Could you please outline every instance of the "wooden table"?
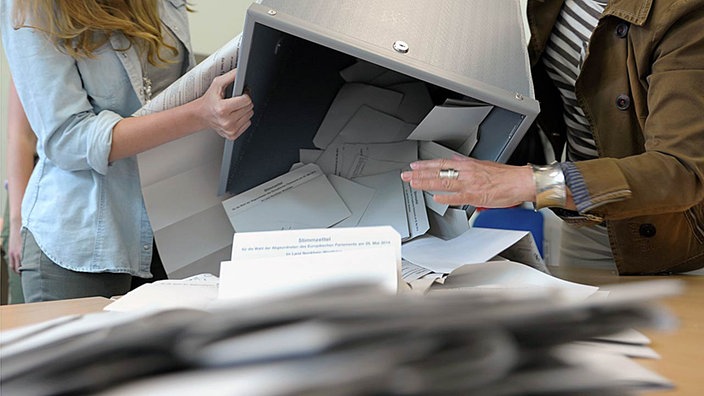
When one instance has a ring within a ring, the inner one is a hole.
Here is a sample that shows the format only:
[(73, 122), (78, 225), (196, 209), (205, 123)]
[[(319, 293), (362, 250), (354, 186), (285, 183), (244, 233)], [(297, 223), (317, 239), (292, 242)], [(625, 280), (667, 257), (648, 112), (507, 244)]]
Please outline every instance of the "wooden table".
[(93, 313), (101, 311), (107, 305), (113, 301), (103, 297), (90, 297), (84, 298), (36, 303), (10, 305), (0, 306), (0, 331), (22, 326), (36, 323), (68, 315)]
[[(685, 294), (664, 300), (664, 305), (670, 309), (681, 322), (679, 328), (673, 332), (643, 331), (652, 341), (652, 348), (663, 357), (659, 360), (651, 360), (639, 359), (639, 363), (673, 381), (676, 385), (676, 390), (648, 393), (655, 395), (704, 395), (704, 380), (700, 369), (704, 363), (704, 276), (668, 276), (667, 279), (680, 279), (686, 284)], [(0, 307), (0, 331), (71, 314), (81, 314), (101, 311), (111, 300), (100, 297), (6, 306)], [(551, 271), (559, 277), (576, 282), (601, 286), (605, 285), (643, 280), (662, 279), (664, 277), (620, 277), (609, 271), (566, 269), (555, 268)]]
[(675, 331), (669, 332), (646, 330), (641, 331), (652, 339), (651, 347), (662, 356), (660, 360), (638, 359), (639, 364), (660, 374), (674, 382), (677, 388), (667, 391), (648, 393), (654, 395), (704, 395), (704, 375), (702, 375), (702, 365), (704, 365), (704, 276), (687, 275), (661, 276), (617, 276), (615, 272), (581, 269), (565, 269), (556, 268), (552, 269), (554, 275), (571, 281), (599, 286), (646, 280), (667, 279), (675, 279), (682, 280), (686, 286), (684, 294), (666, 299), (663, 303), (680, 321), (679, 326)]

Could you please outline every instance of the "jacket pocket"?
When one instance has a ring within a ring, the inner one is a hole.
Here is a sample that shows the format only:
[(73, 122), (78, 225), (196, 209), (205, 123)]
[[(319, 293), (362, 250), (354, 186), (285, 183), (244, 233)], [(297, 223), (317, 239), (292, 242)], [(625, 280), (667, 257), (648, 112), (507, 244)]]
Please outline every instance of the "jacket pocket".
[(700, 203), (684, 212), (689, 223), (693, 233), (699, 242), (700, 244), (704, 244), (704, 203)]

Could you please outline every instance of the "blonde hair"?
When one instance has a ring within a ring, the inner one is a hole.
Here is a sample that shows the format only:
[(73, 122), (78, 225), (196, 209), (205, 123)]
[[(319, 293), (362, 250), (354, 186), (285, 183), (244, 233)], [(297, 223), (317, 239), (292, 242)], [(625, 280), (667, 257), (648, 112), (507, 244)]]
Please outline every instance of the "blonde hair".
[[(131, 45), (135, 45), (147, 54), (147, 59), (153, 66), (160, 62), (167, 62), (159, 52), (163, 48), (170, 50), (173, 54), (177, 54), (177, 49), (166, 42), (159, 17), (157, 0), (16, 0), (14, 12), (14, 28), (33, 28), (43, 31), (54, 40), (56, 46), (74, 58), (92, 57), (93, 52), (105, 44), (113, 33), (120, 32), (127, 38)], [(124, 52), (130, 47), (119, 49)]]

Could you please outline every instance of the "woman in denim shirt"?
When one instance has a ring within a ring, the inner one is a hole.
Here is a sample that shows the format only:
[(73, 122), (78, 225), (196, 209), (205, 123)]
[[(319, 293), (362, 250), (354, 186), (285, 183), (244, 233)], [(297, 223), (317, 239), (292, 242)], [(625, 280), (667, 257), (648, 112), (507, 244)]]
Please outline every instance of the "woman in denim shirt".
[(185, 0), (41, 1), (1, 0), (0, 12), (2, 39), (17, 91), (31, 125), (38, 137), (37, 150), (39, 159), (28, 185), (22, 205), (24, 244), (21, 273), (25, 297), (28, 302), (99, 295), (106, 296), (122, 294), (129, 290), (132, 276), (151, 277), (153, 234), (142, 198), (136, 154), (187, 135), (211, 128), (227, 139), (235, 139), (248, 128), (252, 114), (252, 102), (247, 96), (224, 99), (224, 89), (234, 81), (234, 71), (216, 78), (203, 96), (187, 104), (158, 113), (139, 117), (129, 117), (148, 100), (194, 65), (187, 22), (187, 6)]

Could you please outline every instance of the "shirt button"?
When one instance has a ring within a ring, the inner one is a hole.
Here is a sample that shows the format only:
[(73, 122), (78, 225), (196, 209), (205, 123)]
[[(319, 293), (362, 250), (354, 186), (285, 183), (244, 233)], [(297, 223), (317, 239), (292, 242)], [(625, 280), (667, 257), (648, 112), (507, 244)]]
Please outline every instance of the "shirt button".
[(619, 95), (618, 95), (615, 102), (616, 106), (619, 110), (624, 111), (630, 108), (631, 102), (631, 100), (629, 96), (625, 94), (621, 94)]
[(146, 252), (147, 251), (150, 249), (150, 245), (145, 244), (144, 246), (143, 244), (143, 248)]
[(622, 22), (617, 25), (615, 32), (616, 36), (620, 38), (624, 38), (627, 36), (629, 29), (629, 24), (624, 22)]
[(649, 223), (644, 223), (646, 224), (641, 224), (639, 228), (639, 234), (644, 237), (649, 238), (655, 236), (656, 232), (656, 229), (654, 225)]

